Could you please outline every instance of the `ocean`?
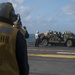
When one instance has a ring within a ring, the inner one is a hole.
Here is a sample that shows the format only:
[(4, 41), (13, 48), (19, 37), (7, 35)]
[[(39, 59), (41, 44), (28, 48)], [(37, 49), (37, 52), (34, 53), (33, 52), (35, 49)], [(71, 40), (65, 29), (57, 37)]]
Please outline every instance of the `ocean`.
[(35, 42), (35, 34), (29, 34), (29, 38), (25, 40), (27, 40), (27, 42)]

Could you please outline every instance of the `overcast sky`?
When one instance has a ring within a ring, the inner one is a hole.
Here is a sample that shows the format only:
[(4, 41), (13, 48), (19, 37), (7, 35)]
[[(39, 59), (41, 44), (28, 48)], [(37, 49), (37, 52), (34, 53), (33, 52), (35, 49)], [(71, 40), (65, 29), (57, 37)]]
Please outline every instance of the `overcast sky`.
[(1, 2), (6, 1), (12, 2), (16, 12), (17, 14), (18, 12), (21, 16), (22, 22), (24, 27), (25, 26), (26, 26), (29, 33), (31, 34), (32, 33), (36, 33), (34, 32), (39, 31), (40, 33), (50, 30), (56, 31), (60, 31), (62, 32), (68, 30), (66, 31), (71, 31), (75, 33), (75, 0), (0, 0)]

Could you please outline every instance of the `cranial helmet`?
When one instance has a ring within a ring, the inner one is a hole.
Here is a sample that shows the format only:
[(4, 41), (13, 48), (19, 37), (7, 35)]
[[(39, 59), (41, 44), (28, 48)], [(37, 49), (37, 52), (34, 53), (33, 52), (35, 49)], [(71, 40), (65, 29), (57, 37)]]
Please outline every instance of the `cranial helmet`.
[(15, 19), (15, 13), (12, 3), (8, 2), (3, 2), (5, 3), (0, 3), (0, 17), (8, 19), (12, 21), (12, 23)]
[(39, 31), (36, 31), (36, 33), (39, 33)]

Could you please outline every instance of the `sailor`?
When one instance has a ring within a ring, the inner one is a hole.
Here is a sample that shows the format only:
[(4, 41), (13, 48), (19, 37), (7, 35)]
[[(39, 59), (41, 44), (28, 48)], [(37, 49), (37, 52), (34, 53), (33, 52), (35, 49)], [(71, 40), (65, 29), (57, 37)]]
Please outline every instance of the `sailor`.
[(24, 37), (20, 31), (16, 28), (13, 28), (12, 25), (14, 24), (16, 17), (15, 11), (13, 7), (12, 3), (8, 2), (2, 2), (4, 3), (0, 3), (0, 75), (29, 75), (29, 66), (28, 62), (27, 49), (26, 42)]

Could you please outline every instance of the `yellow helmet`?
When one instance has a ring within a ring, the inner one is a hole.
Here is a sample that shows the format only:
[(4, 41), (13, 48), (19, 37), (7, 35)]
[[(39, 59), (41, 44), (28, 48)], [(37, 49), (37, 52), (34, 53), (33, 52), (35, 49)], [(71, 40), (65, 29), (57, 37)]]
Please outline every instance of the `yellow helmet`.
[(10, 19), (12, 22), (15, 15), (15, 13), (12, 3), (8, 2), (2, 2), (4, 3), (0, 3), (0, 17), (8, 19)]

